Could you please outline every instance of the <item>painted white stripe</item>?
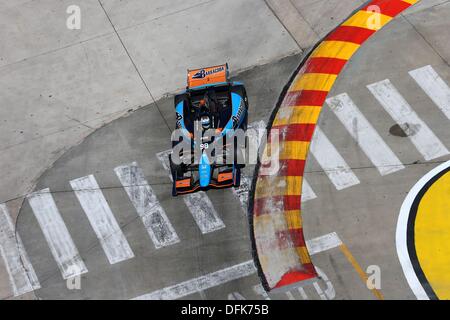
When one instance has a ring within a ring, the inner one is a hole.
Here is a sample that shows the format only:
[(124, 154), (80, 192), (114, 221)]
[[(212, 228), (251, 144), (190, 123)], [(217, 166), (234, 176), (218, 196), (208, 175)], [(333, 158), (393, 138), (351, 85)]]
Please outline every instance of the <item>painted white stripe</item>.
[(156, 249), (178, 243), (180, 240), (168, 218), (165, 211), (160, 204), (153, 190), (148, 183), (142, 170), (135, 161), (133, 163), (116, 167), (114, 170), (134, 206), (155, 246)]
[(329, 140), (319, 127), (316, 127), (313, 137), (310, 149), (314, 157), (327, 175), (331, 182), (332, 182), (338, 191), (361, 183), (334, 146)]
[[(261, 144), (261, 141), (266, 131), (265, 127), (266, 125), (264, 120), (254, 122), (248, 125), (247, 136), (248, 134), (249, 148), (249, 153), (256, 153), (250, 156), (250, 158), (254, 157), (256, 160), (257, 156), (257, 153)], [(245, 213), (247, 213), (249, 192), (251, 188), (252, 178), (242, 172), (241, 175), (241, 182), (239, 188), (234, 188), (232, 189), (235, 196), (238, 198)], [(249, 163), (252, 164), (252, 162)]]
[(413, 206), (414, 201), (418, 194), (431, 179), (444, 170), (450, 167), (450, 160), (433, 169), (419, 180), (408, 193), (408, 194), (401, 207), (396, 228), (396, 248), (398, 257), (408, 283), (417, 299), (422, 300), (429, 300), (429, 298), (417, 277), (411, 262), (408, 250), (407, 241), (408, 221), (412, 204)]
[(234, 195), (238, 198), (241, 204), (241, 206), (244, 212), (247, 213), (248, 203), (249, 192), (251, 188), (251, 184), (252, 182), (251, 178), (243, 173), (241, 173), (241, 182), (239, 187), (237, 188), (233, 187), (233, 191)]
[(246, 300), (244, 296), (238, 292), (233, 292), (228, 295), (228, 300)]
[(408, 103), (401, 95), (388, 79), (366, 86), (383, 107), (397, 123), (399, 125), (407, 132), (412, 131), (408, 136), (419, 152), (421, 153), (425, 160), (430, 160), (441, 157), (450, 153), (442, 143), (425, 123), (421, 120)]
[(382, 176), (399, 171), (405, 168), (397, 157), (371, 125), (348, 95), (347, 93), (344, 93), (326, 100), (327, 103), (350, 134), (355, 140), (369, 159), (376, 167), (379, 172)]
[(107, 257), (110, 264), (114, 264), (135, 257), (111, 210), (94, 176), (90, 175), (76, 179), (70, 181), (70, 184), (75, 193)]
[(271, 300), (270, 296), (268, 294), (263, 287), (262, 284), (258, 284), (254, 286), (253, 287), (253, 291), (258, 295), (262, 296), (264, 300)]
[(410, 71), (409, 74), (432, 100), (446, 116), (450, 120), (450, 88), (432, 67), (429, 65), (427, 66)]
[[(225, 225), (219, 216), (214, 207), (211, 201), (205, 192), (202, 191), (194, 193), (181, 196), (191, 214), (202, 233), (203, 234), (209, 233), (225, 228)], [(164, 168), (169, 174), (171, 181), (170, 166), (168, 156), (172, 150), (168, 150), (157, 154), (157, 156)]]
[(86, 273), (88, 271), (78, 251), (61, 216), (48, 187), (28, 195), (27, 198), (48, 244), (52, 254), (64, 279), (66, 279)]
[[(250, 260), (200, 277), (199, 277), (162, 289), (136, 297), (132, 300), (172, 300), (177, 299), (215, 287), (234, 280), (249, 276), (257, 272), (253, 260)], [(322, 236), (311, 240), (307, 240), (306, 244), (310, 251), (310, 254), (313, 255), (333, 248), (342, 243), (336, 233)]]
[(287, 291), (286, 293), (286, 297), (287, 296), (289, 300), (296, 300), (292, 293), (289, 291)]
[(309, 299), (305, 291), (302, 287), (299, 287), (298, 290), (303, 300), (309, 300)]
[(264, 120), (254, 122), (248, 125), (248, 128), (246, 134), (248, 138), (248, 164), (256, 164), (258, 159), (258, 152), (261, 145), (262, 140), (266, 133), (266, 124)]
[(23, 246), (22, 240), (19, 235), (15, 233), (15, 228), (5, 204), (0, 204), (0, 253), (4, 261), (9, 278), (11, 288), (15, 297), (40, 288), (39, 282), (33, 267), (30, 262), (27, 254)]
[(331, 300), (333, 300), (336, 296), (336, 292), (332, 283), (329, 279), (327, 275), (319, 267), (315, 267), (316, 270), (320, 279), (326, 284), (326, 288), (323, 291), (326, 299)]
[(303, 179), (302, 186), (302, 195), (301, 199), (302, 203), (306, 202), (313, 199), (317, 198), (317, 197), (315, 193), (309, 183), (306, 179)]
[(172, 300), (177, 299), (214, 287), (221, 285), (225, 283), (251, 275), (255, 273), (256, 269), (252, 260), (251, 260), (209, 274), (192, 279), (170, 287), (137, 297), (133, 300)]
[(309, 253), (312, 255), (325, 251), (335, 248), (341, 245), (343, 243), (335, 232), (328, 234), (306, 241), (306, 245)]
[(325, 295), (317, 282), (313, 282), (313, 285), (316, 290), (316, 291), (321, 299), (322, 300), (328, 300), (326, 296)]

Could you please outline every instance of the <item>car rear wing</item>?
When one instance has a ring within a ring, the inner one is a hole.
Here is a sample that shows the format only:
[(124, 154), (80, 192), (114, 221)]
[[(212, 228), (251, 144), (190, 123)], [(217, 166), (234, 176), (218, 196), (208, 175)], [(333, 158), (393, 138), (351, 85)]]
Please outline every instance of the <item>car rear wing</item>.
[(187, 88), (190, 89), (197, 87), (219, 83), (224, 83), (228, 82), (229, 75), (228, 64), (221, 65), (203, 68), (197, 69), (188, 70), (187, 83)]

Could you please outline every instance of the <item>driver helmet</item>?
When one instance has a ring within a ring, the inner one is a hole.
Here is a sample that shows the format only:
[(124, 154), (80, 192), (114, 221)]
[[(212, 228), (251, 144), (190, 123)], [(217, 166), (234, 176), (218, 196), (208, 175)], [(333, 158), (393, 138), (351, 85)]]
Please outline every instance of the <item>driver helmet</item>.
[(205, 129), (209, 129), (210, 127), (210, 117), (207, 115), (202, 115), (200, 121), (201, 119), (201, 124), (204, 130)]

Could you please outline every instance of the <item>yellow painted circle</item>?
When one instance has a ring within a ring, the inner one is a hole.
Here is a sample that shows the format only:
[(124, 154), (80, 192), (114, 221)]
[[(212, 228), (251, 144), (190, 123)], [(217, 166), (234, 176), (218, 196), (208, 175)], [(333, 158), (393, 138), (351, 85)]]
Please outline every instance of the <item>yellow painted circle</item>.
[(430, 180), (430, 184), (425, 187), (421, 193), (421, 197), (416, 197), (416, 215), (414, 225), (414, 242), (417, 259), (421, 269), (429, 285), (438, 299), (450, 299), (450, 171), (446, 169), (444, 174), (440, 174), (436, 177)]

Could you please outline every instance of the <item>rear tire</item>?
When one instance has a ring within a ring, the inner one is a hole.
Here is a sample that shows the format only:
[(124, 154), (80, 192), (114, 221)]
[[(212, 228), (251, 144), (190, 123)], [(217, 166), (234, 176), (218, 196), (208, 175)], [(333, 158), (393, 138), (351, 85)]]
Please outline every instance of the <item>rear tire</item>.
[(241, 170), (238, 166), (235, 170), (235, 176), (233, 184), (233, 187), (237, 187), (236, 188), (240, 186), (241, 178)]
[(177, 167), (172, 161), (171, 155), (169, 155), (169, 159), (170, 169), (172, 177), (173, 184), (172, 187), (172, 196), (176, 197), (177, 196), (176, 183), (178, 175), (177, 172), (178, 171), (176, 167)]

